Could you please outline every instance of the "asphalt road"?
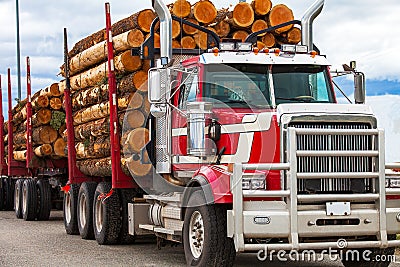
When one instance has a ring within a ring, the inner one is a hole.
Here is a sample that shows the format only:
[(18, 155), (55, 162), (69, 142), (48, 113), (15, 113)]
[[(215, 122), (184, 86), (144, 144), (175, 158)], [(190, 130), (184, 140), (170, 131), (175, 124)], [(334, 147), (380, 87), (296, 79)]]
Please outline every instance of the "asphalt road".
[[(159, 250), (153, 240), (142, 240), (132, 245), (120, 246), (101, 246), (92, 240), (83, 240), (78, 236), (70, 236), (65, 233), (61, 211), (53, 211), (49, 221), (37, 222), (29, 222), (17, 219), (13, 212), (0, 211), (0, 266), (111, 266), (185, 266), (185, 261), (183, 251), (183, 247), (181, 245), (173, 247), (169, 245)], [(334, 260), (333, 262), (326, 258), (323, 262), (291, 262), (289, 259), (286, 263), (275, 260), (271, 263), (267, 263), (258, 261), (256, 254), (240, 254), (236, 260), (236, 266), (269, 266), (273, 267), (324, 266), (329, 267), (338, 266), (342, 266), (340, 262)], [(396, 263), (392, 263), (391, 267), (400, 266), (400, 258), (398, 255)]]

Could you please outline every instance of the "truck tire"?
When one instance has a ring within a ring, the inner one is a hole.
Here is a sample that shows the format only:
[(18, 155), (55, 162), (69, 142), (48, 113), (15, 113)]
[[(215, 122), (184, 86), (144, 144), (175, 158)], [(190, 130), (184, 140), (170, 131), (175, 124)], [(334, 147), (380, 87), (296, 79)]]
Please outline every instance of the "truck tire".
[(39, 179), (36, 184), (38, 197), (37, 216), (37, 220), (44, 221), (45, 221), (49, 220), (51, 209), (52, 202), (51, 197), (51, 188), (49, 183), (48, 180)]
[(4, 197), (5, 197), (4, 190), (4, 182), (3, 184), (4, 179), (0, 177), (0, 211), (2, 211), (3, 210), (5, 205), (4, 206), (5, 202)]
[[(391, 247), (383, 249), (376, 248), (368, 249), (356, 249), (353, 251), (358, 251), (359, 258), (353, 259), (350, 254), (350, 258), (342, 258), (342, 264), (346, 267), (357, 267), (361, 266), (370, 267), (385, 267), (389, 266), (392, 261), (389, 258), (389, 256), (394, 257), (395, 251), (395, 247)], [(377, 256), (380, 257), (384, 256), (390, 260), (382, 261), (377, 261)], [(388, 240), (396, 240), (396, 235), (388, 235)], [(366, 260), (363, 256), (364, 251), (368, 251), (368, 253), (364, 255), (368, 257)], [(344, 257), (346, 254), (344, 251), (343, 253)]]
[(23, 183), (22, 190), (22, 209), (23, 219), (26, 221), (30, 221), (35, 220), (37, 213), (37, 197), (36, 182), (32, 179), (25, 179)]
[(235, 251), (233, 239), (227, 237), (227, 230), (226, 213), (227, 209), (223, 206), (219, 205), (207, 205), (205, 198), (201, 191), (195, 191), (190, 197), (188, 203), (188, 207), (185, 213), (183, 232), (183, 239), (186, 262), (188, 266), (233, 266), (235, 255)]
[(23, 202), (22, 195), (22, 190), (24, 180), (22, 179), (18, 179), (15, 184), (14, 197), (14, 208), (16, 216), (18, 219), (22, 219), (23, 218), (22, 207), (22, 200)]
[(96, 182), (85, 182), (81, 184), (78, 196), (77, 211), (77, 219), (79, 231), (82, 239), (94, 239), (93, 220), (93, 205), (94, 195), (96, 190), (97, 184)]
[(63, 203), (63, 213), (64, 223), (65, 229), (67, 234), (72, 235), (78, 235), (79, 233), (78, 225), (77, 220), (77, 202), (79, 190), (79, 185), (77, 184), (71, 184), (68, 192), (64, 194)]
[(14, 184), (12, 179), (10, 178), (5, 178), (4, 181), (4, 187), (5, 201), (5, 205), (4, 209), (7, 211), (12, 211), (14, 207)]
[(110, 192), (111, 188), (111, 183), (105, 182), (100, 182), (97, 187), (94, 198), (93, 207), (93, 221), (95, 238), (99, 245), (103, 245), (116, 244), (118, 241), (119, 234), (121, 230), (121, 213), (120, 208), (121, 206), (119, 197), (117, 193), (115, 192), (110, 196), (104, 199), (100, 197)]
[(134, 243), (135, 239), (135, 236), (129, 234), (129, 222), (128, 207), (128, 203), (133, 203), (132, 199), (136, 196), (137, 196), (137, 192), (135, 190), (131, 189), (122, 189), (121, 191), (120, 189), (121, 209), (121, 229), (118, 240), (120, 244), (130, 244)]

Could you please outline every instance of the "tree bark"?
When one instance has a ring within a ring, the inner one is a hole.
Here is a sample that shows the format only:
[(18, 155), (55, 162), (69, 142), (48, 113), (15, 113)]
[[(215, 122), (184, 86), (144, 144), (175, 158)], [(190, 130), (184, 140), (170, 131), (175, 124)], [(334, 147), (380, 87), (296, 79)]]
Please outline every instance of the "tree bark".
[(74, 128), (75, 138), (80, 141), (81, 141), (92, 138), (93, 137), (97, 137), (105, 135), (109, 135), (109, 119), (107, 118), (103, 118), (98, 120), (89, 122), (78, 126)]
[[(69, 65), (70, 71), (70, 75), (76, 74), (107, 59), (107, 44), (105, 40), (81, 52), (75, 56), (70, 59)], [(122, 52), (134, 47), (138, 47), (142, 44), (144, 40), (144, 36), (142, 32), (138, 29), (133, 29), (113, 37), (113, 42), (114, 52), (117, 53)], [(64, 69), (64, 65), (60, 66), (61, 74), (65, 77)]]
[[(23, 132), (15, 134), (13, 139), (14, 139), (13, 141), (14, 145), (19, 145), (26, 144), (26, 132)], [(8, 140), (8, 136), (7, 134), (7, 138)]]
[(87, 159), (102, 158), (109, 157), (111, 153), (110, 137), (108, 136), (103, 136), (90, 140), (85, 140), (85, 142), (80, 142), (76, 143), (75, 147), (76, 151), (77, 159)]
[[(108, 72), (108, 63), (106, 62), (93, 68), (71, 77), (71, 89), (76, 91), (90, 87), (98, 86), (100, 84), (104, 84), (107, 78)], [(118, 74), (133, 72), (141, 68), (142, 62), (139, 56), (131, 56), (131, 51), (127, 51), (115, 57), (114, 61), (115, 69)]]

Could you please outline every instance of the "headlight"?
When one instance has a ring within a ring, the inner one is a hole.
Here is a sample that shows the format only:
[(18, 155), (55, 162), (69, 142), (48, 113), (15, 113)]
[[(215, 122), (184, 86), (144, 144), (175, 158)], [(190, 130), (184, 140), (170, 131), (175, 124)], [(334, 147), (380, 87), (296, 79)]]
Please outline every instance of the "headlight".
[(245, 190), (265, 190), (266, 188), (266, 179), (265, 174), (261, 174), (249, 175), (245, 174), (242, 179), (242, 189)]

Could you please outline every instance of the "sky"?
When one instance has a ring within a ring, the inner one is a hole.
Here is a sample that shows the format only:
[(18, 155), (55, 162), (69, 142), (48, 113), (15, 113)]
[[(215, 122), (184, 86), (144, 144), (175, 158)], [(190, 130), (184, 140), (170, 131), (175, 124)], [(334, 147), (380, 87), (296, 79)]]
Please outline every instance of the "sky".
[[(367, 101), (378, 115), (379, 126), (385, 128), (387, 141), (387, 151), (386, 155), (388, 161), (400, 161), (400, 115), (398, 111), (400, 106), (400, 54), (396, 50), (400, 41), (400, 36), (396, 28), (400, 23), (400, 3), (396, 0), (385, 0), (385, 4), (379, 4), (374, 0), (326, 0), (321, 15), (315, 20), (314, 29), (314, 42), (332, 64), (331, 70), (340, 69), (343, 63), (348, 63), (352, 60), (357, 61), (357, 69), (365, 73), (367, 78)], [(104, 8), (104, 2), (97, 0), (58, 0), (45, 0), (35, 1), (19, 0), (20, 15), (21, 62), (22, 76), (21, 80), (23, 99), (26, 94), (25, 58), (30, 55), (31, 61), (32, 87), (34, 92), (51, 84), (60, 81), (59, 68), (63, 61), (63, 27), (68, 28), (69, 49), (79, 40), (104, 27), (105, 23)], [(13, 91), (13, 98), (17, 97), (16, 36), (16, 23), (15, 0), (0, 0), (0, 74), (2, 78), (3, 92), (6, 87), (6, 78), (7, 68), (11, 68)], [(139, 0), (124, 1), (110, 0), (112, 19), (113, 23), (135, 12), (145, 8), (151, 8), (151, 0)], [(315, 0), (271, 0), (274, 5), (284, 3), (293, 10), (296, 19), (301, 19), (304, 12)], [(353, 91), (351, 77), (337, 80), (347, 94), (352, 95)], [(239, 0), (212, 0), (218, 8), (236, 4)], [(174, 0), (166, 0), (167, 4)], [(3, 97), (4, 105), (7, 99)]]

